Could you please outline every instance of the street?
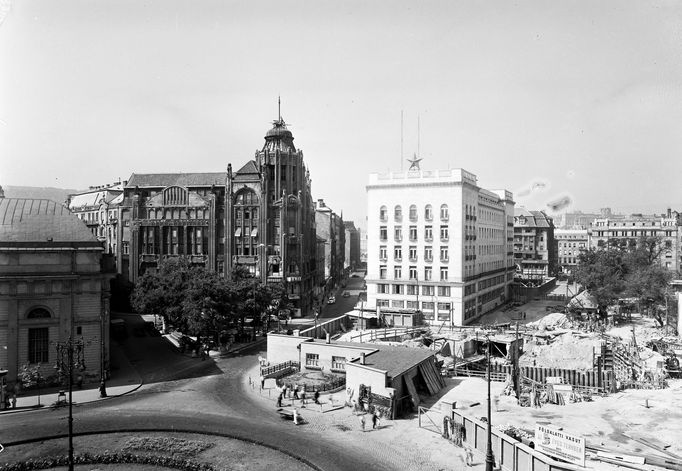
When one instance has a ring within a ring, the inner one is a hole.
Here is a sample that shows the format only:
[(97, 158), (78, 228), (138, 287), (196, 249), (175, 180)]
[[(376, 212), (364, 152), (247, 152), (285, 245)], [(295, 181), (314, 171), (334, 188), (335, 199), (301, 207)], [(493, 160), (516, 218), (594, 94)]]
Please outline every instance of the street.
[[(345, 288), (340, 288), (337, 293), (335, 304), (324, 304), (319, 318), (334, 318), (352, 310), (359, 301), (359, 293), (363, 291), (364, 279), (364, 272), (355, 272), (357, 277), (350, 276), (347, 280), (347, 284)], [(350, 296), (344, 298), (342, 295), (344, 291), (348, 291)]]

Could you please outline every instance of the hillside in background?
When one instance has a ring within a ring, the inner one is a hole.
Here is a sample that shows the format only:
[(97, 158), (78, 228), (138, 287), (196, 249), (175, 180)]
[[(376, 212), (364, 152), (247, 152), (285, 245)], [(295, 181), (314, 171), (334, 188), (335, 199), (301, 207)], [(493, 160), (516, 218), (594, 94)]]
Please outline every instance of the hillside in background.
[(66, 189), (50, 187), (9, 186), (2, 186), (6, 198), (24, 198), (47, 199), (60, 203), (64, 203), (66, 200), (68, 195), (79, 192), (79, 190), (71, 189)]

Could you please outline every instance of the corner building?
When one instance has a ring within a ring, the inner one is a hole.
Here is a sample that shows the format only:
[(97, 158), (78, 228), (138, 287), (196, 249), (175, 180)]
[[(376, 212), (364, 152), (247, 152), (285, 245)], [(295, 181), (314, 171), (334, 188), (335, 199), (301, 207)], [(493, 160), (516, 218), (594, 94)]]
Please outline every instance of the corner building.
[(506, 190), (491, 191), (478, 187), (476, 175), (461, 169), (427, 171), (416, 169), (401, 173), (370, 174), (367, 190), (368, 200), (367, 265), (367, 306), (379, 312), (421, 312), (428, 324), (466, 325), (507, 300), (514, 272), (513, 241), (514, 204), (512, 193)]
[(311, 194), (310, 176), (303, 159), (303, 152), (295, 148), (293, 134), (288, 130), (285, 121), (280, 117), (266, 134), (264, 147), (255, 153), (255, 157), (234, 173), (231, 164), (228, 165), (226, 196), (226, 230), (229, 240), (226, 246), (226, 272), (236, 265), (242, 265), (263, 282), (283, 284), (294, 307), (295, 315), (308, 315), (313, 309), (317, 244), (315, 229), (315, 211)]

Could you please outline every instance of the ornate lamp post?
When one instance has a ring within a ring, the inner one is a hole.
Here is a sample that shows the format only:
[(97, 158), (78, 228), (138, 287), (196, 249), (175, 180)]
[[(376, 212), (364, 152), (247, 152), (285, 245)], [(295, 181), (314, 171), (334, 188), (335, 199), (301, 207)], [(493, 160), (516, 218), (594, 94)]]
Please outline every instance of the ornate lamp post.
[(69, 441), (68, 460), (69, 471), (73, 471), (74, 467), (73, 448), (73, 422), (72, 399), (73, 373), (74, 367), (79, 368), (81, 371), (85, 369), (84, 358), (84, 343), (82, 339), (74, 339), (70, 336), (66, 341), (60, 342), (56, 342), (55, 345), (57, 356), (57, 362), (55, 367), (61, 382), (66, 374), (68, 385), (68, 404), (69, 408), (68, 425), (68, 437)]
[(486, 334), (487, 344), (486, 354), (487, 358), (487, 446), (485, 464), (485, 471), (493, 471), (494, 465), (494, 459), (492, 449), (491, 415), (491, 376), (490, 353), (490, 340)]

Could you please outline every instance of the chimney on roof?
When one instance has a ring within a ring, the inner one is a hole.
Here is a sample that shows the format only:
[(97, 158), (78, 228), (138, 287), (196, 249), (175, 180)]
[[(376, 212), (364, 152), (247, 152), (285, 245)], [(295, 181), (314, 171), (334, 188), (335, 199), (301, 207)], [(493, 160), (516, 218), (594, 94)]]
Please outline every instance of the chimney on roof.
[(129, 181), (125, 180), (123, 182), (123, 186), (126, 186), (128, 182)]
[(317, 202), (318, 208), (322, 208), (325, 207), (325, 204), (323, 199), (318, 199), (318, 204)]
[(365, 354), (366, 353), (362, 352), (360, 358), (360, 363), (361, 365), (365, 365)]
[(671, 218), (672, 216), (672, 210), (671, 208), (667, 208), (667, 218)]

